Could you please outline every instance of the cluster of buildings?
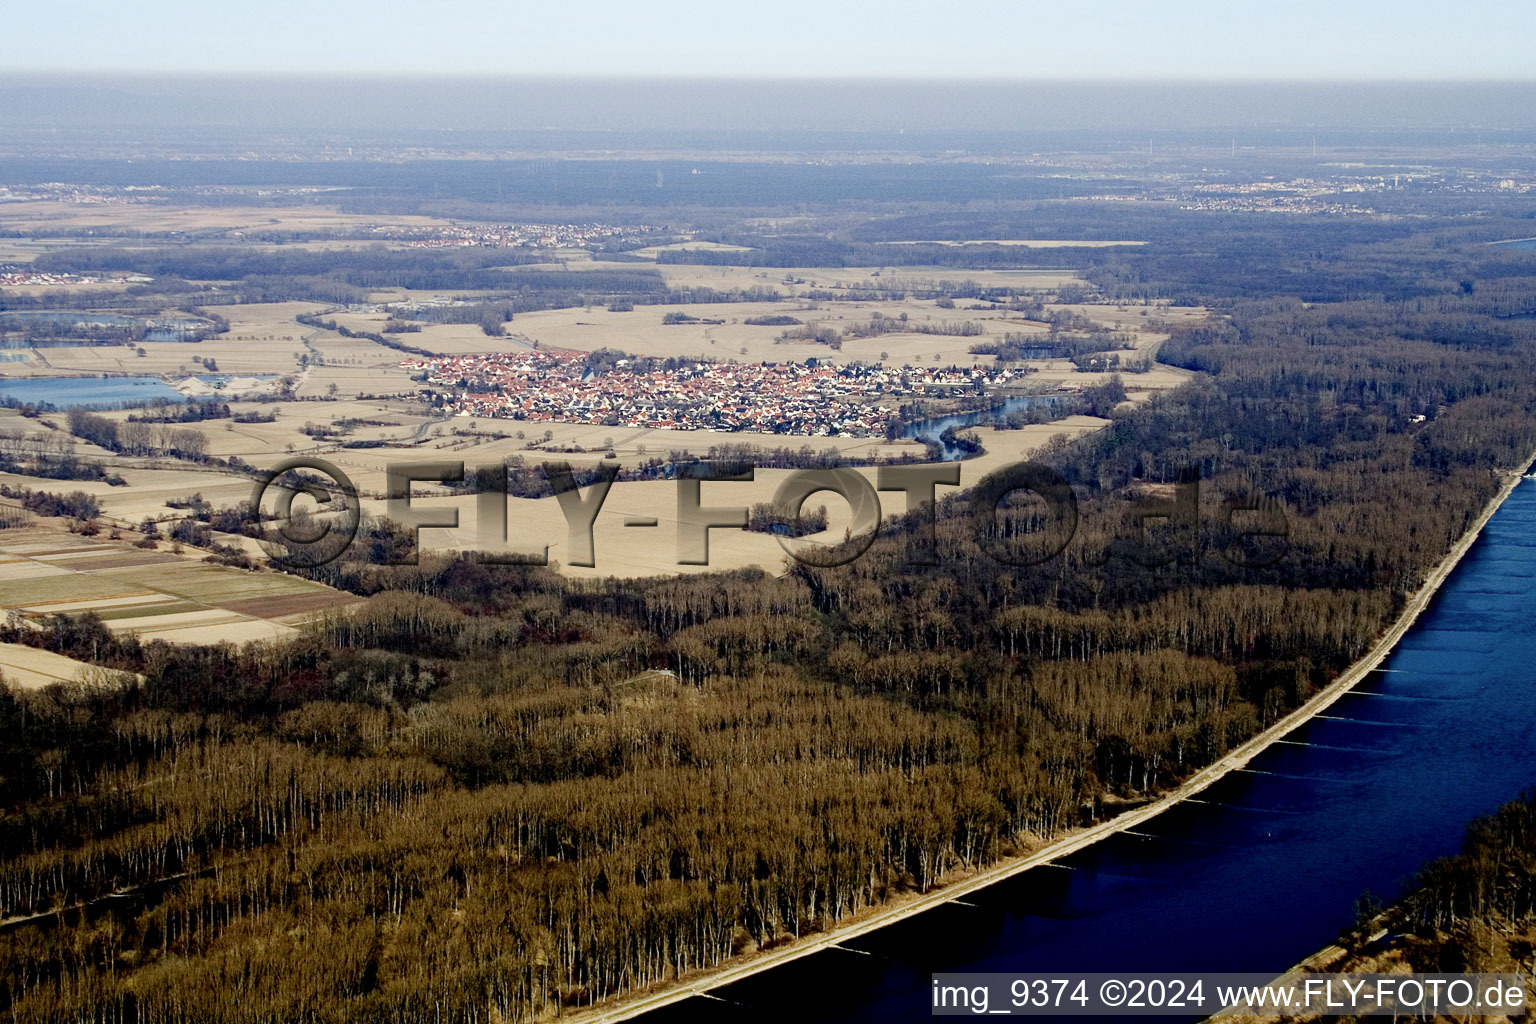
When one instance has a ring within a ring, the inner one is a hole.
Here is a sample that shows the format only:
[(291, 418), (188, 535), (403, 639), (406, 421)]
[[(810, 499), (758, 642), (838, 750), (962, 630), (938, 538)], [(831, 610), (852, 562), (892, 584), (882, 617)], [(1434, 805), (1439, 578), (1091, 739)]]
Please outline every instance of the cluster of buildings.
[(882, 399), (950, 393), (1006, 384), (1025, 375), (1024, 369), (994, 367), (895, 367), (829, 364), (812, 359), (802, 363), (689, 363), (677, 369), (635, 369), (624, 359), (603, 373), (593, 372), (584, 353), (537, 351), (406, 360), (400, 364), (423, 378), (441, 396), (445, 411), (482, 417), (643, 427), (850, 437), (877, 437), (885, 434), (891, 411), (880, 404)]
[(84, 283), (96, 280), (95, 278), (83, 278), (75, 274), (63, 273), (48, 273), (0, 267), (0, 287), (15, 286), (60, 286)]
[(1376, 213), (1373, 208), (1358, 204), (1324, 200), (1308, 197), (1290, 195), (1246, 196), (1198, 199), (1181, 205), (1180, 209), (1234, 212), (1258, 212), (1304, 214), (1364, 215)]
[(1190, 210), (1215, 210), (1231, 212), (1271, 212), (1305, 214), (1361, 215), (1374, 213), (1373, 208), (1339, 198), (1344, 193), (1362, 193), (1398, 186), (1395, 181), (1389, 185), (1386, 179), (1331, 181), (1302, 178), (1283, 181), (1267, 179), (1252, 182), (1199, 184), (1187, 189), (1187, 200), (1180, 208)]
[(647, 234), (660, 229), (646, 225), (621, 226), (596, 223), (579, 224), (539, 224), (483, 225), (413, 228), (393, 227), (373, 228), (374, 233), (392, 239), (403, 240), (405, 247), (442, 248), (477, 246), (490, 247), (509, 247), (528, 246), (540, 248), (584, 247), (610, 239), (637, 234)]
[(57, 272), (40, 272), (25, 265), (11, 264), (0, 264), (0, 287), (11, 286), (56, 286), (110, 282), (124, 284), (151, 283), (154, 279), (148, 276), (118, 271), (112, 271), (96, 274), (80, 274)]
[(103, 186), (58, 182), (45, 182), (31, 185), (0, 185), (0, 203), (28, 202), (46, 200), (54, 200), (86, 205), (109, 205), (133, 202), (146, 202), (148, 197), (143, 194), (160, 191), (160, 186)]
[(1410, 190), (1421, 193), (1487, 194), (1527, 194), (1536, 190), (1536, 183), (1526, 178), (1503, 177), (1504, 172), (1470, 168), (1439, 170), (1412, 168), (1401, 171), (1374, 168), (1361, 164), (1340, 164), (1337, 175), (1321, 177), (1299, 177), (1283, 181), (1275, 177), (1239, 182), (1194, 183), (1175, 181), (1146, 194), (1101, 194), (1084, 197), (1101, 201), (1177, 201), (1182, 209), (1231, 212), (1264, 212), (1303, 214), (1372, 215), (1379, 210), (1363, 201), (1372, 194), (1384, 195)]
[(347, 305), (343, 311), (350, 313), (361, 313), (368, 314), (387, 313), (392, 315), (397, 313), (410, 314), (430, 309), (468, 306), (473, 304), (469, 300), (436, 296), (429, 296), (391, 303), (356, 303)]

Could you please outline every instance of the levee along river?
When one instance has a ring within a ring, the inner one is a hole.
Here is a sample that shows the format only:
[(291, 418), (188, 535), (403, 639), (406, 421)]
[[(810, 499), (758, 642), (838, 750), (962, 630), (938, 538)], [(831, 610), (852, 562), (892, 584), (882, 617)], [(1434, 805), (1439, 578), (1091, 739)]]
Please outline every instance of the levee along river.
[(1457, 851), (1465, 824), (1536, 784), (1536, 680), (1531, 669), (1536, 620), (1536, 480), (1521, 481), (1395, 651), (1344, 698), (1208, 789), (1132, 830), (891, 926), (638, 1017), (647, 1024), (705, 1021), (883, 1022), (929, 1020), (930, 975), (936, 972), (1282, 971), (1337, 938), (1362, 890), (1395, 899), (1423, 861)]

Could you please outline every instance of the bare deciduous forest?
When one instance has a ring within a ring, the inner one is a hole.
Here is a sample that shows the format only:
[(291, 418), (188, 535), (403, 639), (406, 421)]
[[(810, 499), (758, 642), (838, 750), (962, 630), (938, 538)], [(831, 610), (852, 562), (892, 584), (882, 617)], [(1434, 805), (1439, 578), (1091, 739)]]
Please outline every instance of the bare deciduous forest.
[[(1536, 444), (1536, 323), (1511, 317), (1536, 309), (1529, 261), (1397, 234), (1347, 241), (1361, 252), (1307, 266), (1309, 281), (1338, 276), (1339, 301), (1301, 302), (1262, 238), (1209, 324), (1175, 333), (1159, 356), (1202, 377), (1039, 459), (1077, 488), (1080, 529), (1062, 554), (1037, 566), (1011, 567), (981, 549), (1003, 543), (1012, 519), (976, 521), (965, 495), (940, 502), (937, 566), (908, 565), (909, 538), (926, 520), (909, 516), (848, 567), (583, 583), (546, 571), (424, 555), (417, 567), (338, 563), (311, 575), (369, 598), (361, 611), (324, 618), (289, 646), (182, 648), (115, 637), (98, 620), (58, 617), (45, 632), (9, 627), (2, 636), (106, 666), (96, 684), (0, 693), (0, 1010), (13, 1022), (521, 1021), (619, 996), (819, 929), (957, 870), (985, 865), (1163, 791), (1295, 707), (1363, 652)], [(1090, 271), (1107, 295), (1193, 290), (1204, 266), (1150, 250)], [(1200, 498), (1143, 538), (1139, 518), (1194, 468)], [(1241, 527), (1232, 504), (1283, 515), (1288, 531), (1278, 556)], [(1341, 279), (1378, 262), (1393, 268), (1370, 296)], [(1335, 245), (1321, 223), (1317, 251)]]

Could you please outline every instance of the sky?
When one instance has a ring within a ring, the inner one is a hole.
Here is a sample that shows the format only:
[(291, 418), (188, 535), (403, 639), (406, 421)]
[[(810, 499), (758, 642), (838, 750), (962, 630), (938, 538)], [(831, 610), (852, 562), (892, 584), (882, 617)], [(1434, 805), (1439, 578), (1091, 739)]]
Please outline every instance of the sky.
[(582, 0), (575, 4), (513, 0), (267, 0), (232, 4), (197, 0), (78, 0), (64, 5), (9, 3), (0, 28), (0, 73), (97, 72), (451, 76), (480, 75), (804, 78), (1511, 80), (1536, 80), (1530, 41), (1536, 37), (1536, 4), (1528, 0), (1284, 0), (1094, 0), (1088, 3), (1028, 0), (882, 0), (779, 0), (750, 4), (720, 0)]

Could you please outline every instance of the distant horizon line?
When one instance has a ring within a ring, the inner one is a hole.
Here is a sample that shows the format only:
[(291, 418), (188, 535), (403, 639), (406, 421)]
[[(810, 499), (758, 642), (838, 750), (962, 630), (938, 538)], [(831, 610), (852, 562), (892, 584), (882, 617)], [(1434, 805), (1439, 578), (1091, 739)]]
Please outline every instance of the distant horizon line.
[(1300, 77), (1201, 75), (1167, 76), (1155, 75), (1011, 76), (916, 74), (903, 75), (821, 74), (808, 75), (627, 73), (583, 72), (440, 72), (402, 71), (386, 73), (371, 71), (166, 70), (124, 69), (12, 68), (0, 70), (0, 81), (47, 79), (247, 80), (301, 81), (550, 82), (560, 81), (613, 82), (788, 84), (820, 83), (867, 84), (1044, 85), (1140, 85), (1373, 86), (1536, 86), (1536, 73), (1525, 77), (1416, 77), (1332, 76)]

